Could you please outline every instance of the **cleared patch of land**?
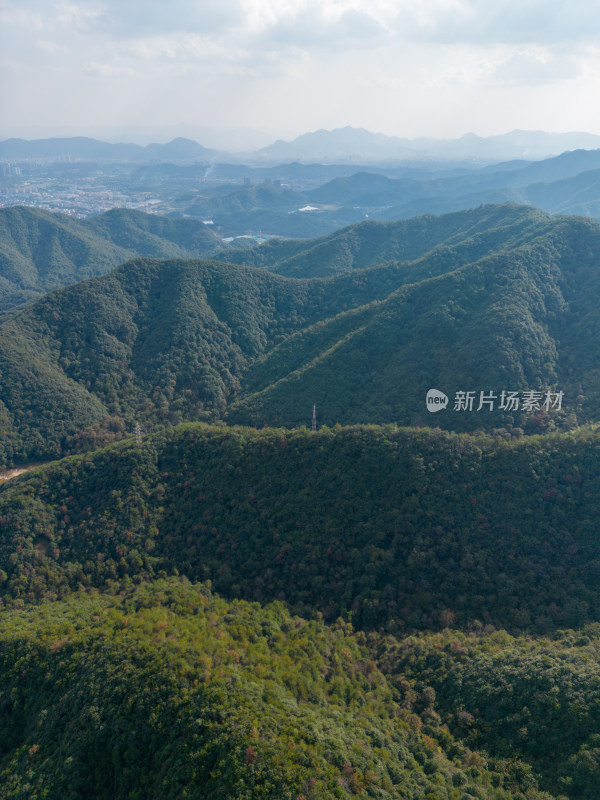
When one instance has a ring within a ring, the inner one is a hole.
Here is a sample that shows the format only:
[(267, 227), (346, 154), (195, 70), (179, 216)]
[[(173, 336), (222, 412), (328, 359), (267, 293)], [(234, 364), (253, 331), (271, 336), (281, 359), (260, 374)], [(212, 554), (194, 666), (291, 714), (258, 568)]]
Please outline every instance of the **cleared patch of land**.
[(37, 466), (40, 466), (40, 463), (33, 463), (31, 464), (11, 469), (0, 470), (0, 483), (6, 482), (11, 479), (32, 469)]

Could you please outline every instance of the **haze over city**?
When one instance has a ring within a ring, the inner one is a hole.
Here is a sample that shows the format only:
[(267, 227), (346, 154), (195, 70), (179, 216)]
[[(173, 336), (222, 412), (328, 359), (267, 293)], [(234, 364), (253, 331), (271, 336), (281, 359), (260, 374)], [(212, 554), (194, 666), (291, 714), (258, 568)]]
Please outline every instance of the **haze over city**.
[(40, 0), (5, 0), (0, 6), (2, 62), (0, 136), (31, 138), (84, 135), (143, 143), (187, 135), (209, 146), (249, 149), (320, 128), (330, 129), (349, 125), (398, 136), (459, 137), (470, 130), (484, 137), (517, 129), (600, 133), (600, 109), (597, 103), (600, 74), (599, 19), (594, 5), (583, 2), (560, 3), (553, 0), (509, 0), (492, 4), (477, 0), (433, 0), (429, 2), (378, 0), (222, 0), (161, 2), (157, 0), (44, 2)]

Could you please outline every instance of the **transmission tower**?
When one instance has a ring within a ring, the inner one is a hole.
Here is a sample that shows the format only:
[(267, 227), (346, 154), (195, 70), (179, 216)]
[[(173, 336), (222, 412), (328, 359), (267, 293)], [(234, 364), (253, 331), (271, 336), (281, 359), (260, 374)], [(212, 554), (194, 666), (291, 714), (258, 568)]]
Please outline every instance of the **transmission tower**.
[(312, 419), (312, 425), (311, 430), (312, 432), (316, 432), (317, 428), (316, 415), (316, 404), (313, 404)]
[(143, 427), (138, 423), (135, 424), (134, 432), (138, 445), (141, 446), (143, 437), (144, 431)]

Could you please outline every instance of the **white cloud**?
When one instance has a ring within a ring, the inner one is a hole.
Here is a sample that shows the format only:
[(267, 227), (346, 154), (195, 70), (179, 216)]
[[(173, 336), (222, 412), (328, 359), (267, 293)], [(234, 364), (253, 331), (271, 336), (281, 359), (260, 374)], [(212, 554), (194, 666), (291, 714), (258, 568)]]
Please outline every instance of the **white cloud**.
[(432, 0), (431, 4), (402, 3), (397, 12), (394, 28), (399, 37), (449, 43), (459, 43), (480, 46), (491, 43), (527, 43), (556, 44), (560, 42), (594, 41), (600, 33), (600, 16), (594, 6), (586, 0), (572, 0), (568, 4), (562, 0), (460, 0)]
[(56, 13), (55, 20), (58, 27), (74, 30), (83, 33), (94, 31), (102, 14), (102, 8), (96, 5), (90, 5), (82, 3), (66, 2), (62, 2), (55, 6)]
[(555, 53), (549, 48), (535, 45), (518, 49), (494, 70), (491, 79), (494, 83), (518, 86), (528, 85), (532, 86), (574, 79), (582, 73), (583, 63), (578, 56), (571, 53)]
[(66, 51), (65, 45), (61, 45), (54, 41), (50, 41), (41, 39), (35, 41), (36, 47), (44, 53), (53, 54), (61, 53)]
[[(557, 129), (600, 123), (600, 109), (596, 112), (600, 75), (600, 16), (587, 0), (442, 0), (203, 0), (0, 0), (1, 48), (4, 60), (3, 103), (7, 119), (51, 119), (52, 114), (72, 119), (105, 118), (105, 125), (118, 125), (119, 115), (154, 115), (160, 98), (160, 114), (174, 124), (183, 119), (192, 124), (247, 125), (280, 129), (284, 125), (304, 129), (352, 124), (404, 135), (435, 122), (434, 136), (445, 118), (447, 128), (482, 129), (485, 120), (499, 120), (504, 129), (526, 126), (535, 117), (542, 128), (554, 113)], [(556, 112), (560, 102), (570, 116)]]
[(105, 0), (102, 11), (97, 20), (98, 29), (108, 35), (126, 39), (143, 37), (149, 35), (191, 32), (203, 34), (218, 34), (237, 26), (242, 20), (243, 7), (240, 0), (167, 0)]
[(42, 14), (30, 9), (14, 6), (6, 2), (0, 4), (0, 24), (4, 30), (11, 28), (18, 28), (40, 30), (43, 26), (43, 19)]
[(102, 63), (93, 61), (86, 64), (85, 71), (89, 74), (99, 76), (103, 78), (121, 78), (125, 77), (130, 78), (134, 76), (134, 71), (130, 68), (124, 66), (120, 66), (113, 63)]
[(352, 48), (366, 43), (371, 46), (379, 40), (387, 39), (388, 33), (383, 25), (372, 15), (362, 10), (351, 8), (339, 9), (339, 13), (334, 15), (328, 6), (317, 3), (298, 4), (298, 6), (286, 13), (281, 13), (275, 18), (271, 17), (268, 24), (262, 25), (262, 35), (259, 41), (267, 43), (276, 48), (292, 45), (309, 51), (314, 48), (325, 48), (337, 49), (341, 47)]

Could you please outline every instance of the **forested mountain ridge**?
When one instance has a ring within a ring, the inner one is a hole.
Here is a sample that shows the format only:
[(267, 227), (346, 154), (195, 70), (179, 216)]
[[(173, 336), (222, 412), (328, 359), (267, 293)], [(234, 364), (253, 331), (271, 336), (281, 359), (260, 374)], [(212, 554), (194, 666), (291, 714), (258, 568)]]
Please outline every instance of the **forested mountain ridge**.
[(56, 457), (94, 425), (104, 421), (104, 434), (118, 434), (137, 420), (145, 424), (172, 424), (188, 418), (213, 419), (222, 416), (229, 400), (239, 389), (242, 376), (258, 355), (298, 329), (385, 294), (403, 278), (391, 269), (361, 280), (349, 275), (340, 285), (325, 281), (294, 281), (260, 270), (219, 263), (187, 260), (163, 261), (138, 258), (103, 276), (52, 293), (0, 325), (0, 419), (4, 422), (0, 447), (0, 464), (23, 459)]
[(483, 206), (469, 211), (461, 211), (441, 216), (428, 215), (395, 222), (363, 221), (342, 229), (332, 234), (309, 241), (284, 241), (275, 239), (247, 250), (231, 250), (217, 254), (219, 258), (229, 262), (253, 266), (265, 267), (279, 274), (297, 278), (330, 277), (355, 269), (366, 269), (393, 261), (414, 261), (437, 249), (447, 247), (460, 248), (460, 258), (463, 262), (472, 261), (494, 252), (511, 249), (549, 233), (557, 224), (557, 219), (538, 209), (512, 204)]
[[(223, 419), (255, 425), (303, 425), (316, 402), (320, 423), (393, 422), (412, 425), (435, 424), (455, 430), (502, 429), (530, 433), (600, 418), (600, 357), (598, 335), (600, 226), (582, 218), (553, 218), (509, 206), (413, 222), (413, 253), (425, 248), (427, 230), (437, 231), (442, 244), (413, 261), (388, 261), (382, 266), (350, 271), (330, 279), (290, 279), (265, 270), (215, 262), (136, 259), (103, 276), (54, 292), (0, 325), (0, 418), (3, 430), (0, 464), (51, 457), (122, 434), (137, 422), (149, 426), (175, 423), (188, 419)], [(378, 263), (389, 242), (402, 241), (393, 227), (370, 228), (365, 240), (361, 226), (342, 233), (358, 239), (361, 263)], [(537, 403), (526, 410), (522, 394), (520, 405), (500, 408), (502, 392), (537, 392)], [(432, 387), (447, 394), (449, 406), (433, 419), (424, 398)], [(454, 408), (458, 391), (473, 392), (471, 408)], [(494, 398), (493, 409), (482, 403), (481, 391)], [(551, 392), (552, 408), (542, 405)]]
[(208, 226), (189, 219), (172, 218), (156, 214), (148, 214), (131, 209), (115, 208), (102, 214), (89, 217), (81, 221), (83, 227), (127, 249), (131, 255), (158, 257), (199, 257), (214, 252), (215, 248), (222, 245), (220, 237)]
[(144, 438), (141, 446), (131, 439), (93, 454), (73, 457), (14, 479), (0, 488), (0, 511), (2, 590), (6, 602), (63, 595), (81, 585), (103, 588), (116, 578), (147, 579), (176, 570), (194, 580), (211, 580), (216, 592), (265, 601), (279, 598), (300, 614), (318, 609), (330, 620), (349, 614), (358, 627), (400, 632), (479, 622), (518, 631), (546, 631), (600, 620), (600, 604), (597, 591), (600, 551), (595, 531), (600, 512), (599, 436), (596, 428), (508, 442), (495, 438), (371, 426), (300, 431), (216, 428), (187, 423), (180, 428)]
[(0, 208), (0, 313), (21, 306), (48, 291), (97, 275), (103, 274), (135, 256), (170, 257), (192, 257), (205, 256), (224, 246), (219, 237), (203, 224), (192, 220), (176, 220), (127, 209), (114, 209), (101, 215), (84, 220), (79, 220), (63, 215), (25, 207)]
[[(522, 413), (524, 405), (498, 413), (502, 390), (563, 391), (567, 401), (561, 410), (593, 420), (600, 411), (598, 388), (598, 351), (594, 305), (599, 289), (597, 268), (600, 239), (598, 227), (583, 221), (568, 223), (537, 243), (479, 260), (396, 290), (371, 310), (370, 317), (345, 315), (294, 334), (256, 363), (246, 378), (246, 388), (254, 394), (240, 400), (231, 411), (233, 421), (260, 426), (265, 423), (289, 426), (301, 424), (303, 407), (316, 402), (323, 423), (392, 422), (423, 425), (432, 422), (424, 404), (428, 389), (437, 388), (453, 399), (458, 391), (473, 391), (476, 411), (483, 392), (495, 395), (494, 413), (471, 413), (449, 406), (431, 423), (461, 431), (510, 426), (531, 428), (535, 416)], [(450, 253), (439, 251), (424, 259), (422, 263), (450, 258)], [(550, 420), (542, 414), (536, 420), (543, 428)]]
[[(82, 220), (33, 208), (13, 207), (0, 209), (0, 312), (24, 305), (47, 291), (104, 273), (133, 257), (182, 258), (209, 256), (248, 266), (264, 266), (281, 274), (297, 277), (326, 277), (350, 270), (372, 267), (390, 260), (415, 260), (439, 245), (455, 246), (462, 241), (469, 242), (481, 256), (495, 246), (479, 240), (485, 236), (495, 236), (497, 246), (506, 248), (531, 238), (538, 228), (541, 235), (551, 223), (552, 217), (532, 208), (509, 205), (496, 209), (492, 206), (440, 217), (429, 216), (396, 223), (360, 223), (317, 240), (272, 240), (258, 247), (240, 249), (224, 246), (221, 239), (205, 224), (189, 219), (177, 219), (126, 209), (116, 209)], [(515, 229), (510, 238), (509, 228)]]
[[(231, 410), (232, 421), (253, 425), (274, 424), (293, 426), (306, 420), (302, 409), (316, 403), (323, 423), (396, 422), (403, 424), (437, 424), (457, 430), (523, 427), (529, 433), (557, 423), (595, 418), (600, 411), (598, 346), (595, 303), (600, 290), (598, 268), (600, 241), (598, 224), (579, 218), (541, 219), (530, 238), (508, 228), (508, 237), (523, 244), (503, 250), (499, 232), (472, 236), (453, 247), (441, 246), (409, 266), (406, 283), (365, 314), (344, 315), (298, 332), (259, 359), (245, 378), (246, 395)], [(563, 413), (551, 420), (538, 403), (539, 414), (523, 414), (523, 404), (499, 414), (502, 391), (516, 391), (511, 386), (540, 394), (564, 392)], [(473, 391), (474, 409), (481, 408), (481, 391), (496, 398), (493, 413), (465, 413), (464, 407), (456, 412), (452, 400), (458, 392)], [(441, 389), (452, 401), (433, 421), (426, 409), (424, 397), (431, 388)]]
[(101, 242), (89, 232), (83, 230), (78, 221), (34, 209), (14, 207), (0, 210), (0, 311), (5, 311), (37, 298), (44, 292), (109, 270), (128, 258), (128, 252), (114, 243)]

